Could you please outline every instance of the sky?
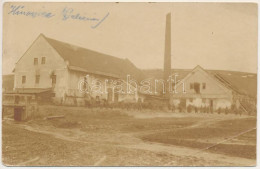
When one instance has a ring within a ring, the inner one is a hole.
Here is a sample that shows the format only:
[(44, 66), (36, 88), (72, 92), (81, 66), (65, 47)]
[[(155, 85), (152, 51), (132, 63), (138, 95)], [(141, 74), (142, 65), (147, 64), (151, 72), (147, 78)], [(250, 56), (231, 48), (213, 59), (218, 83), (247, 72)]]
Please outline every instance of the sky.
[[(164, 47), (166, 16), (167, 13), (171, 13), (171, 40), (172, 68), (185, 69), (193, 69), (197, 64), (206, 69), (223, 70), (228, 70), (257, 73), (257, 22), (258, 19), (257, 4), (251, 3), (30, 3), (5, 3), (3, 14), (3, 53), (2, 57), (3, 70), (3, 74), (10, 74), (14, 68), (15, 64), (30, 46), (37, 37), (42, 33), (47, 37), (121, 58), (127, 58), (135, 64), (139, 69), (162, 69), (164, 60)], [(47, 13), (52, 13), (48, 16), (27, 16), (22, 14), (18, 15), (14, 13), (13, 8), (19, 6), (24, 6), (18, 10), (28, 12)], [(81, 20), (72, 16), (77, 14), (81, 17), (99, 19), (97, 20)], [(63, 10), (67, 11), (66, 16)]]

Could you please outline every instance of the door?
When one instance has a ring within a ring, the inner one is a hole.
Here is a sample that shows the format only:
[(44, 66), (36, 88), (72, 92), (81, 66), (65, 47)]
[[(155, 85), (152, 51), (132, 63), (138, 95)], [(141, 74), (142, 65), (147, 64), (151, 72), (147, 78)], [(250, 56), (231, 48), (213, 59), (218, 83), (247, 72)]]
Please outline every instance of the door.
[(14, 120), (18, 121), (22, 121), (22, 117), (23, 111), (24, 113), (23, 107), (15, 107), (14, 110)]

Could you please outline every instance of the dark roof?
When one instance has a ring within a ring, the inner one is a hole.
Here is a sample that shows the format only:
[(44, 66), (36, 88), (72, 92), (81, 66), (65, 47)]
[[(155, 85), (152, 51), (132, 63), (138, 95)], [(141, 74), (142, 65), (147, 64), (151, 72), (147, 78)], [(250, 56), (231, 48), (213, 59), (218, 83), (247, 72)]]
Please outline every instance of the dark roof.
[[(257, 96), (257, 75), (252, 73), (239, 72), (229, 71), (214, 71), (214, 76), (226, 86), (238, 93), (244, 95), (248, 95), (248, 96), (256, 98)], [(211, 72), (213, 72), (212, 70)]]
[(123, 59), (115, 57), (105, 54), (101, 53), (91, 50), (76, 46), (46, 37), (44, 36), (45, 38), (48, 42), (59, 54), (64, 60), (69, 62), (69, 66), (73, 67), (74, 68), (78, 68), (75, 70), (84, 70), (91, 73), (95, 73), (110, 76), (108, 75), (114, 76), (118, 76), (122, 78), (126, 78), (126, 75), (129, 75), (139, 81), (143, 78), (143, 74), (141, 70), (136, 67), (132, 62), (127, 59)]

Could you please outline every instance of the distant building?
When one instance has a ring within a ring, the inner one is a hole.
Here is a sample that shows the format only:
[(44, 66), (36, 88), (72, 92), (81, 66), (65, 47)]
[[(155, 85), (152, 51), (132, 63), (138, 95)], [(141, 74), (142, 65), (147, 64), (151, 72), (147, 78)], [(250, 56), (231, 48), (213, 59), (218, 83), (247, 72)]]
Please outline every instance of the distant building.
[[(201, 66), (197, 66), (185, 76), (182, 79), (176, 86), (176, 93), (171, 94), (170, 102), (175, 106), (181, 106), (186, 109), (190, 105), (197, 108), (206, 107), (212, 111), (216, 111), (221, 108), (222, 109), (228, 108), (229, 110), (232, 106), (236, 106), (237, 108), (241, 108), (245, 111), (252, 111), (247, 109), (254, 108), (256, 104), (256, 82), (254, 77), (252, 82), (252, 77), (249, 77), (248, 82), (248, 86), (244, 86), (245, 81), (242, 76), (236, 78), (236, 75), (232, 75), (230, 72), (225, 76), (222, 75), (213, 71), (205, 71)], [(251, 88), (249, 87), (251, 84)]]
[[(98, 79), (103, 83), (106, 79), (110, 80), (125, 79), (128, 74), (133, 78), (138, 79), (142, 79), (142, 71), (137, 68), (127, 59), (122, 59), (72, 45), (49, 38), (48, 38), (41, 33), (24, 54), (18, 61), (15, 66), (14, 72), (15, 76), (14, 81), (14, 90), (18, 92), (36, 91), (34, 92), (48, 91), (52, 93), (55, 102), (66, 104), (83, 104), (85, 98), (92, 99), (106, 100), (109, 102), (115, 102), (127, 100), (136, 101), (138, 100), (137, 94), (119, 94), (115, 92), (111, 85), (105, 86), (108, 88), (106, 93), (91, 93), (87, 94), (79, 91), (79, 82), (83, 80), (84, 82), (90, 83)], [(87, 78), (86, 75), (90, 75)]]

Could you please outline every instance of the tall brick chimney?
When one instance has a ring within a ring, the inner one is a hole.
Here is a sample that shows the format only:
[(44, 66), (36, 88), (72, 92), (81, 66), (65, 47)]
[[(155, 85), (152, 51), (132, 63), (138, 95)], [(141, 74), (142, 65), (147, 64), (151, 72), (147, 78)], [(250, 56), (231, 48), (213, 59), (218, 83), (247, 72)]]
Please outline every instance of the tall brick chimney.
[(166, 16), (166, 21), (165, 38), (165, 42), (164, 65), (164, 78), (166, 90), (166, 96), (169, 96), (169, 83), (167, 81), (169, 77), (171, 74), (171, 13), (168, 13)]

